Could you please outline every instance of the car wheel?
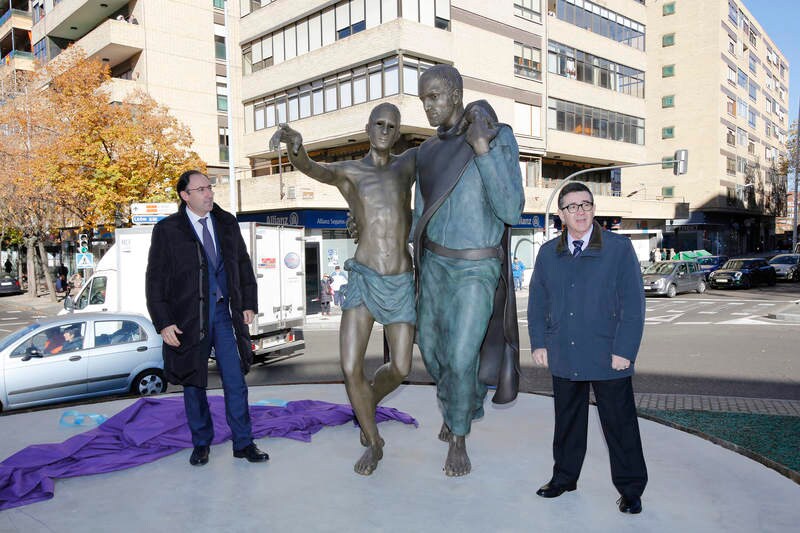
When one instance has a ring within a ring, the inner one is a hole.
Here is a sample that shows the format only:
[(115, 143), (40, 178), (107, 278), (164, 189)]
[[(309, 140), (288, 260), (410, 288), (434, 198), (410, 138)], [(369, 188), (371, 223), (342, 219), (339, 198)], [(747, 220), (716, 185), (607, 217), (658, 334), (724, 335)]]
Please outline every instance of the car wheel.
[(705, 281), (701, 280), (700, 280), (697, 285), (696, 292), (699, 294), (703, 294), (706, 290), (706, 285)]
[(672, 298), (676, 296), (677, 294), (677, 290), (675, 285), (674, 284), (670, 284), (667, 290), (666, 295), (668, 298)]
[(164, 377), (163, 372), (159, 369), (149, 369), (140, 373), (133, 381), (131, 387), (131, 393), (141, 396), (147, 396), (165, 392), (167, 388), (167, 383)]

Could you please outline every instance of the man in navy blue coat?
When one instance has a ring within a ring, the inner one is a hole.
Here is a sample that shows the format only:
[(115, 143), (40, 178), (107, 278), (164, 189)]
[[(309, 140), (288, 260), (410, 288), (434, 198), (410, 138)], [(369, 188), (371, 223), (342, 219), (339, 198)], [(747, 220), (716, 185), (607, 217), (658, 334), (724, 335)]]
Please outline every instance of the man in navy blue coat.
[(647, 482), (647, 472), (642, 450), (632, 386), (634, 364), (643, 334), (645, 301), (638, 261), (630, 239), (602, 229), (594, 220), (595, 210), (593, 196), (585, 184), (574, 182), (566, 185), (560, 192), (558, 199), (559, 211), (564, 227), (561, 237), (543, 244), (536, 260), (528, 305), (529, 332), (534, 363), (549, 367), (553, 377), (555, 424), (553, 446), (554, 463), (552, 479), (536, 492), (540, 497), (551, 498), (575, 490), (586, 450), (590, 384), (594, 391), (601, 423), (609, 451), (613, 483), (621, 496), (617, 503), (621, 512), (636, 514), (642, 511), (641, 497)]

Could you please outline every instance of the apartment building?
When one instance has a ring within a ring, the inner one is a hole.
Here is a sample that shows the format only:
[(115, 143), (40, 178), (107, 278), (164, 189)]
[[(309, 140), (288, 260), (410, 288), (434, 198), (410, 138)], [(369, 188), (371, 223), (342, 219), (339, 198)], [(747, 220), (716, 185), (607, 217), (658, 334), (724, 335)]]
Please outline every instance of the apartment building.
[(664, 170), (631, 172), (649, 194), (664, 198), (677, 198), (689, 204), (688, 216), (666, 221), (664, 246), (680, 249), (706, 249), (713, 253), (732, 254), (774, 247), (775, 217), (785, 209), (786, 182), (777, 175), (778, 158), (785, 153), (788, 128), (788, 64), (785, 57), (740, 0), (707, 0), (700, 2), (663, 0), (647, 2), (646, 11), (649, 31), (646, 38), (649, 88), (647, 98), (645, 146), (647, 160), (668, 159), (677, 148), (689, 148), (689, 174), (679, 177), (672, 176), (669, 163)]
[[(207, 162), (209, 175), (221, 183), (226, 183), (229, 172), (229, 146), (235, 138), (229, 131), (228, 110), (230, 102), (239, 102), (240, 53), (228, 58), (228, 40), (238, 41), (238, 2), (230, 1), (236, 7), (229, 19), (232, 23), (226, 25), (224, 0), (35, 0), (31, 0), (33, 54), (42, 62), (50, 61), (72, 44), (82, 47), (88, 56), (98, 58), (108, 64), (113, 79), (112, 98), (122, 102), (133, 89), (142, 88), (161, 104), (168, 106), (175, 117), (190, 128), (194, 139), (194, 150)], [(234, 125), (242, 120), (240, 105), (230, 105)], [(244, 164), (246, 159), (235, 163)]]
[(32, 15), (28, 0), (0, 0), (0, 81), (3, 85), (3, 89), (9, 90), (5, 84), (14, 82), (14, 74), (20, 70), (33, 70), (33, 59), (30, 35), (32, 23)]

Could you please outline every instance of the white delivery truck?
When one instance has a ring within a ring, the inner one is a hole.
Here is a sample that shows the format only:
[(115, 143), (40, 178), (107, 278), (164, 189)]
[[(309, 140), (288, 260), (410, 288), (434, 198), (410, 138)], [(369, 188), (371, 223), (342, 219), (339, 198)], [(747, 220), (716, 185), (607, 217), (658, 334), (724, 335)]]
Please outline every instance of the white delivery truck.
[[(239, 223), (257, 279), (259, 312), (250, 327), (255, 358), (254, 363), (272, 363), (296, 356), (305, 346), (302, 327), (305, 319), (304, 240), (304, 228), (293, 226), (278, 226), (253, 222)], [(94, 272), (74, 298), (67, 298), (60, 314), (72, 312), (128, 312), (141, 314), (149, 318), (145, 295), (145, 275), (153, 225), (116, 229), (115, 243), (97, 264)]]

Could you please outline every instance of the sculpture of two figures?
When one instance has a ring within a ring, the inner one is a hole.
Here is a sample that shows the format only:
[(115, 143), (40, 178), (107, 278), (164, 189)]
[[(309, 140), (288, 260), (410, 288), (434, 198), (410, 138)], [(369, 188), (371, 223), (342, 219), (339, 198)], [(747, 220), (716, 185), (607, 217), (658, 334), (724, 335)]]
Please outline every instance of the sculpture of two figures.
[[(410, 371), (415, 333), (427, 369), (435, 381), (444, 419), (438, 438), (449, 445), (444, 467), (447, 476), (462, 476), (472, 470), (465, 443), (473, 419), (481, 417), (488, 384), (498, 386), (493, 402), (506, 403), (516, 398), (519, 375), (519, 343), (508, 247), (509, 228), (519, 220), (524, 201), (516, 141), (509, 126), (499, 123), (490, 105), (482, 100), (464, 107), (462, 79), (456, 68), (439, 64), (425, 71), (419, 79), (419, 96), (430, 124), (437, 133), (419, 146), (396, 156), (390, 150), (400, 135), (401, 114), (396, 106), (385, 102), (372, 109), (366, 129), (371, 149), (363, 159), (320, 164), (309, 159), (300, 134), (283, 123), (272, 139), (287, 144), (289, 158), (295, 168), (318, 181), (336, 186), (347, 202), (359, 236), (355, 255), (344, 264), (349, 277), (340, 330), (340, 357), (347, 393), (361, 428), (361, 443), (367, 448), (354, 467), (358, 474), (371, 475), (383, 455), (384, 442), (374, 421), (377, 404), (403, 381)], [(363, 370), (367, 344), (375, 321), (383, 324), (392, 357), (368, 381)], [(414, 238), (414, 263), (406, 246), (411, 233)], [(416, 181), (414, 209), (411, 213), (411, 190)]]

